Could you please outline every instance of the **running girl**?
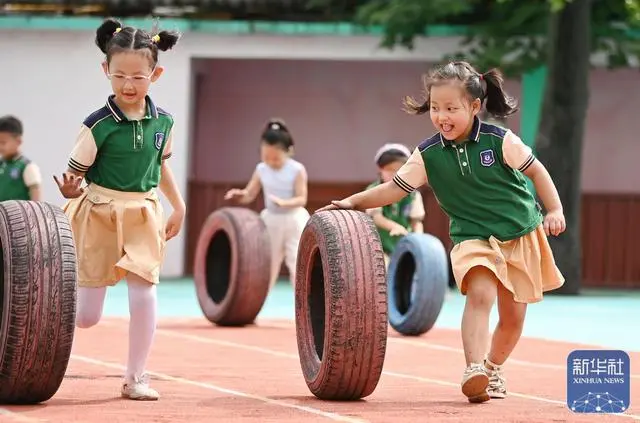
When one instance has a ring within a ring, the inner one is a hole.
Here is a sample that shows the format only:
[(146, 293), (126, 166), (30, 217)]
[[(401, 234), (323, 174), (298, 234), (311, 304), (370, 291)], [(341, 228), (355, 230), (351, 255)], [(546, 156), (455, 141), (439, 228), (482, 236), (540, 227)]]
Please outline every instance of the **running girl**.
[[(115, 19), (108, 19), (97, 29), (96, 44), (106, 56), (102, 66), (113, 90), (103, 107), (89, 115), (84, 121), (68, 163), (68, 168), (61, 181), (54, 176), (62, 195), (70, 200), (64, 208), (71, 222), (77, 249), (79, 280), (77, 321), (78, 328), (88, 328), (97, 324), (101, 318), (106, 289), (126, 277), (128, 287), (130, 319), (129, 334), (129, 351), (125, 376), (121, 391), (123, 397), (135, 400), (158, 400), (159, 394), (150, 387), (145, 369), (156, 327), (156, 286), (164, 257), (165, 243), (179, 233), (185, 216), (185, 205), (167, 160), (172, 155), (173, 117), (156, 105), (147, 94), (151, 84), (157, 81), (163, 72), (163, 67), (158, 65), (158, 52), (172, 48), (180, 38), (176, 32), (162, 31), (154, 35), (143, 30), (123, 25)], [(155, 188), (160, 188), (172, 206), (173, 211), (164, 226), (162, 208)], [(86, 189), (80, 186), (83, 179), (87, 181)]]
[[(467, 366), (462, 381), (462, 390), (470, 402), (483, 402), (493, 398), (504, 398), (507, 392), (502, 367), (516, 345), (522, 333), (527, 304), (541, 301), (544, 293), (562, 286), (564, 279), (556, 265), (546, 236), (561, 234), (566, 228), (562, 205), (549, 173), (517, 135), (501, 127), (481, 122), (477, 116), (484, 102), (488, 112), (499, 119), (516, 111), (515, 102), (504, 92), (502, 76), (497, 69), (481, 74), (466, 62), (453, 62), (433, 70), (425, 79), (425, 101), (420, 103), (408, 97), (404, 102), (410, 114), (429, 114), (437, 132), (421, 143), (391, 181), (369, 190), (355, 194), (321, 209), (368, 209), (394, 203), (426, 183), (430, 185), (441, 207), (450, 218), (450, 236), (454, 243), (451, 256), (456, 283), (466, 298), (461, 330)], [(490, 311), (497, 297), (499, 320), (488, 352)], [(525, 176), (531, 179), (546, 209), (544, 218), (534, 197), (527, 188)]]

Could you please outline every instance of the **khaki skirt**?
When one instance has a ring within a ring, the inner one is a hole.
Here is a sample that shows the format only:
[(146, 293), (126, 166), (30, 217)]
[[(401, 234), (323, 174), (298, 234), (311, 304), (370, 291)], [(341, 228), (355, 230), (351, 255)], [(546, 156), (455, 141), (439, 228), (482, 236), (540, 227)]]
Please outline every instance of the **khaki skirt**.
[(159, 283), (159, 273), (163, 261), (166, 242), (165, 237), (162, 206), (155, 191), (144, 193), (115, 191), (91, 183), (81, 196), (68, 202), (63, 208), (70, 221), (76, 246), (78, 265), (79, 287), (102, 287), (114, 285), (131, 272), (154, 284)]
[(534, 303), (542, 300), (544, 292), (560, 288), (564, 283), (564, 278), (555, 263), (554, 257), (542, 225), (528, 234), (513, 240), (502, 242), (493, 237), (488, 240), (470, 240), (464, 241), (454, 246), (451, 252), (452, 267), (457, 285), (464, 296), (467, 290), (465, 276), (474, 266), (483, 266), (493, 272), (500, 283), (513, 294), (514, 301), (524, 303)]

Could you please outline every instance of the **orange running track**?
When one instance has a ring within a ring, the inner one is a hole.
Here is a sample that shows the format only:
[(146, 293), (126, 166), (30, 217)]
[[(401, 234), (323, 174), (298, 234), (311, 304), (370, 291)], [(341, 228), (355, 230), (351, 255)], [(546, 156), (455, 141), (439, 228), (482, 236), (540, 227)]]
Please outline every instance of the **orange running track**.
[(0, 408), (0, 422), (85, 422), (89, 423), (232, 422), (349, 422), (353, 423), (436, 422), (541, 422), (620, 422), (640, 420), (640, 354), (631, 354), (631, 407), (625, 415), (596, 415), (574, 414), (566, 408), (566, 357), (572, 350), (589, 346), (523, 338), (506, 367), (510, 397), (477, 405), (469, 404), (460, 392), (459, 381), (465, 364), (458, 331), (435, 329), (417, 339), (390, 333), (383, 375), (375, 392), (364, 400), (353, 402), (329, 402), (316, 399), (309, 391), (302, 376), (298, 359), (294, 325), (292, 321), (260, 320), (256, 325), (243, 328), (219, 328), (201, 319), (161, 320), (149, 364), (153, 386), (163, 395), (159, 402), (137, 402), (119, 399), (119, 389), (127, 351), (128, 323), (125, 319), (111, 318), (90, 329), (78, 329), (67, 375), (58, 393), (44, 405)]

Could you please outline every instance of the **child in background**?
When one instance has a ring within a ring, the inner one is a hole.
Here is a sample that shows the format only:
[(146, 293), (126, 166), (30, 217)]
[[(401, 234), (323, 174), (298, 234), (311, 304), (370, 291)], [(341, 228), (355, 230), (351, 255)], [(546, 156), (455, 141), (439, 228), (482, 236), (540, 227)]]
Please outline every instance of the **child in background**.
[[(418, 115), (428, 113), (437, 132), (422, 142), (391, 181), (323, 207), (320, 211), (339, 208), (364, 210), (395, 203), (424, 184), (430, 185), (441, 207), (450, 219), (450, 236), (454, 243), (451, 256), (456, 283), (466, 299), (461, 328), (462, 341), (467, 365), (461, 383), (462, 392), (470, 402), (479, 403), (494, 398), (504, 398), (507, 393), (502, 367), (519, 341), (524, 323), (527, 304), (542, 301), (544, 292), (556, 289), (563, 285), (564, 279), (556, 264), (546, 236), (562, 234), (566, 227), (561, 201), (549, 173), (517, 135), (507, 129), (480, 121), (477, 116), (484, 103), (488, 112), (497, 118), (505, 118), (516, 111), (515, 102), (504, 91), (502, 74), (496, 69), (481, 74), (466, 62), (452, 62), (435, 69), (425, 77), (425, 101), (420, 103), (408, 97), (405, 102), (408, 112)], [(489, 316), (497, 297), (499, 320), (489, 345)], [(530, 178), (547, 211), (545, 217), (527, 186), (525, 177)]]
[(263, 190), (265, 206), (260, 215), (265, 224), (270, 237), (272, 258), (270, 282), (271, 288), (275, 284), (284, 260), (288, 269), (292, 285), (295, 286), (295, 278), (298, 247), (302, 232), (309, 218), (309, 214), (305, 207), (307, 203), (307, 173), (304, 165), (292, 158), (294, 142), (291, 134), (282, 120), (272, 119), (267, 124), (261, 136), (261, 161), (256, 167), (250, 180), (244, 189), (231, 189), (225, 195), (225, 200), (237, 199), (241, 204), (248, 204), (254, 201), (261, 189)]
[[(172, 150), (174, 120), (167, 112), (157, 107), (147, 94), (151, 84), (157, 81), (165, 69), (158, 65), (158, 52), (170, 49), (178, 42), (179, 34), (168, 31), (160, 31), (154, 35), (146, 31), (123, 25), (115, 19), (108, 19), (97, 29), (95, 42), (106, 57), (102, 65), (113, 91), (103, 107), (89, 115), (84, 121), (61, 182), (54, 176), (64, 197), (70, 199), (64, 209), (71, 223), (77, 250), (79, 281), (76, 327), (90, 328), (100, 322), (107, 288), (126, 278), (128, 288), (130, 317), (129, 332), (129, 351), (124, 381), (121, 388), (122, 397), (134, 400), (157, 400), (160, 394), (149, 386), (149, 379), (145, 369), (156, 329), (157, 287), (166, 243), (179, 233), (185, 216), (185, 204), (168, 163)], [(155, 188), (160, 189), (172, 206), (173, 212), (164, 225), (163, 210)], [(88, 184), (85, 190), (79, 186), (84, 176)]]
[[(368, 210), (378, 230), (385, 255), (385, 261), (388, 265), (390, 256), (393, 252), (398, 241), (410, 231), (416, 233), (423, 233), (423, 221), (425, 214), (423, 199), (419, 191), (415, 191), (399, 201), (389, 205)], [(410, 157), (411, 153), (407, 147), (401, 144), (389, 143), (383, 146), (377, 151), (374, 160), (379, 170), (379, 179), (368, 186), (367, 189), (371, 189), (383, 183), (391, 181), (396, 173)]]
[(11, 200), (22, 200), (41, 201), (41, 176), (39, 167), (21, 154), (21, 150), (23, 131), (23, 126), (20, 120), (13, 116), (7, 115), (0, 118), (0, 202)]

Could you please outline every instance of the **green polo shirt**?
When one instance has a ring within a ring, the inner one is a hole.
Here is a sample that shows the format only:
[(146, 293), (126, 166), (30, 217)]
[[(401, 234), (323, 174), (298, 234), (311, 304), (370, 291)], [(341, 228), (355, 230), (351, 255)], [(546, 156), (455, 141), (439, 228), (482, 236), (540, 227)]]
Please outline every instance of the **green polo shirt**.
[[(395, 203), (381, 207), (381, 212), (384, 217), (402, 226), (407, 229), (411, 229), (411, 215), (413, 204), (416, 195), (415, 191), (399, 201)], [(384, 252), (388, 254), (392, 254), (397, 244), (402, 237), (400, 236), (392, 236), (388, 230), (378, 227), (377, 229), (379, 234)], [(380, 184), (380, 181), (375, 181), (366, 188), (371, 189)]]
[(0, 159), (0, 201), (19, 200), (31, 200), (29, 187), (39, 183), (39, 174), (34, 168), (29, 176), (27, 172), (30, 166), (34, 166), (29, 159), (23, 156), (19, 155), (11, 159)]
[(84, 173), (86, 181), (110, 189), (129, 192), (147, 192), (159, 185), (162, 160), (168, 158), (170, 151), (165, 154), (165, 148), (171, 136), (171, 131), (174, 123), (171, 115), (154, 105), (150, 97), (146, 97), (146, 114), (141, 120), (129, 120), (116, 104), (113, 95), (108, 98), (105, 106), (89, 115), (84, 121), (75, 147), (69, 161), (69, 167), (77, 172)]
[[(412, 185), (413, 181), (427, 180), (439, 204), (450, 220), (450, 237), (455, 244), (472, 239), (488, 239), (492, 236), (502, 241), (518, 238), (534, 230), (542, 221), (541, 208), (527, 187), (524, 171), (535, 161), (535, 157), (514, 134), (510, 134), (510, 141), (505, 144), (505, 138), (510, 131), (498, 126), (480, 122), (476, 117), (469, 139), (458, 144), (448, 141), (438, 133), (421, 143), (417, 149), (419, 155), (415, 161), (421, 161), (424, 168), (423, 175), (416, 175), (420, 170), (408, 167), (416, 176), (411, 177), (407, 170), (401, 169), (393, 180), (407, 193), (418, 187)], [(505, 146), (519, 151), (517, 164), (508, 165), (504, 158)], [(514, 144), (513, 137), (519, 141)]]

